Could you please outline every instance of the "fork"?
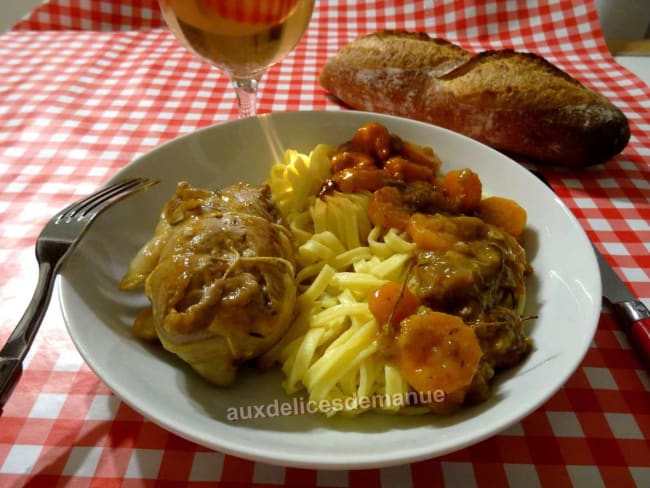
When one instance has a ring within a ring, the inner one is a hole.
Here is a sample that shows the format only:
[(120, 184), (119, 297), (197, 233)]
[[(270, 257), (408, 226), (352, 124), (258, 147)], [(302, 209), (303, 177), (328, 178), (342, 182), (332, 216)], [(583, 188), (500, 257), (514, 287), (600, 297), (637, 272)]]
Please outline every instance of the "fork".
[(13, 391), (22, 373), (22, 364), (40, 326), (50, 301), (56, 276), (63, 265), (97, 216), (116, 202), (130, 195), (155, 185), (157, 181), (141, 178), (133, 178), (114, 183), (70, 205), (59, 212), (46, 224), (37, 239), (35, 246), (36, 257), (39, 265), (39, 275), (35, 291), (27, 309), (0, 352), (0, 416), (6, 402)]

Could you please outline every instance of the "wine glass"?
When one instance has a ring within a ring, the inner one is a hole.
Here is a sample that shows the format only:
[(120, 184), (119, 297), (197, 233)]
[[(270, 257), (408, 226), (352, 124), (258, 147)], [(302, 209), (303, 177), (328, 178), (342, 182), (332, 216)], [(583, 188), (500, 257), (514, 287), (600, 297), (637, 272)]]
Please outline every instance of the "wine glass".
[(224, 71), (229, 77), (236, 92), (240, 117), (256, 115), (258, 83), (269, 67), (283, 58), (292, 51), (302, 37), (311, 17), (315, 0), (158, 0), (165, 20), (177, 39), (196, 55)]

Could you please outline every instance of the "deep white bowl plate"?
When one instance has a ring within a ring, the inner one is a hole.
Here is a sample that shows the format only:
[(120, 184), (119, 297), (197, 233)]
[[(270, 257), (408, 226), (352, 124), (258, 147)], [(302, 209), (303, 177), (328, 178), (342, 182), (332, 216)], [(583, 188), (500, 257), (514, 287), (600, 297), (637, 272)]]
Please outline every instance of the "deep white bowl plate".
[[(71, 337), (86, 362), (118, 397), (149, 419), (180, 436), (223, 452), (262, 462), (312, 468), (350, 469), (386, 466), (434, 457), (476, 443), (499, 432), (535, 410), (560, 388), (580, 363), (595, 333), (601, 305), (600, 279), (595, 256), (584, 232), (568, 208), (529, 171), (498, 152), (468, 138), (434, 126), (405, 119), (360, 112), (283, 112), (219, 124), (173, 140), (136, 160), (113, 177), (148, 176), (162, 180), (156, 187), (127, 199), (100, 216), (64, 269), (59, 287), (61, 308)], [(527, 209), (529, 221), (524, 243), (535, 272), (529, 282), (526, 313), (539, 315), (529, 326), (535, 349), (521, 365), (498, 376), (491, 400), (447, 418), (431, 415), (412, 417), (368, 413), (356, 418), (327, 417), (317, 414), (276, 415), (269, 405), (295, 401), (282, 393), (280, 371), (261, 374), (251, 368), (242, 371), (234, 388), (220, 389), (206, 383), (174, 356), (153, 345), (143, 344), (129, 334), (133, 318), (147, 302), (141, 293), (121, 293), (116, 287), (131, 258), (151, 234), (161, 209), (181, 179), (210, 190), (238, 182), (263, 183), (270, 167), (289, 147), (306, 153), (320, 142), (337, 145), (349, 139), (360, 125), (374, 120), (403, 138), (434, 148), (443, 160), (443, 170), (468, 167), (480, 173), (485, 193), (513, 198)], [(257, 405), (271, 416), (233, 422), (228, 415), (260, 412)]]

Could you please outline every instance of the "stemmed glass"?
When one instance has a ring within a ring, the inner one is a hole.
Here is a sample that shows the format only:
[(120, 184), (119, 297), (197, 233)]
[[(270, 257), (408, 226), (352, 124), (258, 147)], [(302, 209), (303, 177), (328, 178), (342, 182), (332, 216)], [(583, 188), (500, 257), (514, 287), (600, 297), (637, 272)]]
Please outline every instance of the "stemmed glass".
[(240, 117), (256, 115), (258, 83), (269, 67), (279, 61), (293, 50), (302, 37), (311, 17), (315, 0), (158, 0), (165, 20), (177, 39), (196, 55), (224, 71), (229, 77), (236, 92)]

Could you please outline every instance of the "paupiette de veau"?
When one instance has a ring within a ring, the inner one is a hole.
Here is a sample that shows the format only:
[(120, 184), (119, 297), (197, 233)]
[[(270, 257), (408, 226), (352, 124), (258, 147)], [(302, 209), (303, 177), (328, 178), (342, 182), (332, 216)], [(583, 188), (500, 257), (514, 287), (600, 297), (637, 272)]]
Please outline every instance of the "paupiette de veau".
[(158, 339), (163, 346), (191, 365), (202, 377), (218, 385), (227, 386), (235, 381), (237, 369), (240, 364), (261, 354), (273, 345), (284, 333), (293, 319), (296, 299), (295, 264), (295, 250), (289, 231), (280, 218), (267, 186), (238, 184), (215, 191), (194, 188), (186, 182), (179, 182), (175, 193), (164, 207), (153, 236), (134, 257), (120, 284), (121, 290), (134, 290), (144, 283), (145, 293), (152, 306), (136, 317), (133, 329), (135, 336), (147, 339)]

